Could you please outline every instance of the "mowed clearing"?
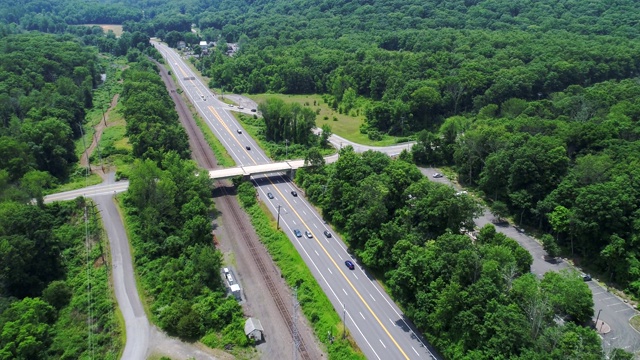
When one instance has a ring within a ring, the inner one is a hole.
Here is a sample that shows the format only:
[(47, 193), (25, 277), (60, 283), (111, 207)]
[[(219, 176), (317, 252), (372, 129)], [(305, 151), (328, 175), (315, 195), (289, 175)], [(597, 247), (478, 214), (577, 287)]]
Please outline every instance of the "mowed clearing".
[(85, 26), (89, 27), (94, 26), (98, 26), (102, 28), (105, 33), (106, 33), (110, 30), (112, 30), (116, 36), (116, 37), (120, 37), (123, 32), (123, 26), (121, 25), (101, 24), (82, 24), (79, 26)]
[[(380, 146), (385, 146), (395, 144), (397, 138), (392, 136), (385, 135), (381, 141), (373, 141), (368, 138), (366, 134), (361, 134), (359, 130), (364, 121), (364, 115), (357, 116), (353, 116), (342, 114), (334, 110), (327, 104), (323, 100), (321, 95), (296, 95), (274, 94), (256, 94), (254, 95), (245, 95), (259, 104), (268, 98), (277, 98), (282, 100), (287, 103), (297, 103), (303, 106), (307, 106), (315, 111), (319, 110), (316, 120), (316, 126), (320, 127), (325, 124), (329, 125), (333, 133), (346, 139), (363, 145)], [(361, 109), (360, 113), (364, 112)]]

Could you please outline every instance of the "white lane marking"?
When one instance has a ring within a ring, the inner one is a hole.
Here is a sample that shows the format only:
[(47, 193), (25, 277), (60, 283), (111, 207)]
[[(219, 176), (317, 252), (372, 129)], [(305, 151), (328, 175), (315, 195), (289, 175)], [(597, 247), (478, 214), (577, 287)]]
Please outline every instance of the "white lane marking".
[(363, 312), (359, 312), (362, 318), (366, 320), (363, 314), (361, 313)]
[[(328, 271), (332, 274), (333, 274), (330, 268), (328, 268)], [(343, 290), (344, 290), (344, 289), (343, 288)]]
[(295, 225), (297, 225), (295, 221), (296, 220), (292, 220), (292, 223)]
[(302, 211), (304, 215), (307, 215), (305, 211), (303, 209)]
[(420, 356), (420, 355), (414, 347), (412, 345), (412, 348), (417, 355)]
[(393, 320), (389, 318), (389, 320), (393, 325), (395, 328), (396, 324)]
[(356, 276), (355, 272), (353, 272), (353, 276), (357, 279), (358, 279), (357, 274)]
[(313, 226), (317, 229), (318, 228), (316, 224), (314, 222)]
[[(309, 254), (303, 246), (302, 248), (302, 244), (297, 238), (296, 240), (299, 245), (313, 265), (317, 272), (338, 302), (341, 302), (340, 298), (337, 295), (332, 287), (324, 276), (319, 270), (318, 266), (312, 259)], [(380, 360), (380, 358), (377, 354), (375, 350), (368, 340), (364, 335), (361, 330), (351, 316), (349, 312), (346, 312), (352, 321), (351, 322), (356, 328), (370, 348), (378, 360)], [(291, 231), (291, 228), (284, 221), (284, 225)]]
[(314, 250), (318, 257), (319, 255), (320, 257), (320, 255), (317, 250)]
[(376, 301), (374, 297), (370, 292), (369, 294), (370, 296), (373, 300), (374, 301)]
[(379, 339), (380, 343), (382, 344), (385, 349), (386, 349), (386, 345), (383, 343), (381, 339)]
[(348, 295), (345, 289), (344, 288), (342, 289), (345, 294), (345, 295), (349, 296)]

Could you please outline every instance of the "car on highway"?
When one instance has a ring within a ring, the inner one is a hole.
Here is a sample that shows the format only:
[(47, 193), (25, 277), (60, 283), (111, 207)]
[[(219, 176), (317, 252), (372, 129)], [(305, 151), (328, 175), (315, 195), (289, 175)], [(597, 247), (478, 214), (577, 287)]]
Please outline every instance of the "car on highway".
[(332, 234), (328, 231), (326, 230), (323, 232), (324, 234), (327, 238), (331, 238), (332, 236)]
[(346, 260), (345, 263), (345, 264), (350, 270), (354, 270), (355, 269), (355, 265), (350, 260)]
[(238, 109), (244, 109), (244, 107), (242, 106), (238, 106)]
[(229, 107), (234, 107), (234, 105), (232, 104), (228, 104)]
[(273, 194), (269, 192), (268, 194), (267, 192), (267, 197), (270, 199), (274, 199), (274, 195)]
[(297, 197), (298, 195), (296, 191), (294, 190), (291, 191), (292, 196)]
[(295, 236), (299, 238), (302, 237), (302, 234), (300, 230), (296, 229), (294, 229), (294, 232)]
[(309, 231), (305, 231), (305, 236), (308, 238), (313, 238), (313, 234)]
[(248, 144), (246, 147), (247, 150), (251, 150), (251, 148)]
[(254, 112), (258, 111), (254, 108), (250, 110), (252, 111), (250, 112)]
[(237, 133), (240, 134), (242, 134), (242, 130), (241, 129), (237, 129)]
[(435, 173), (434, 175), (433, 173), (433, 178), (442, 178), (444, 175), (440, 173)]

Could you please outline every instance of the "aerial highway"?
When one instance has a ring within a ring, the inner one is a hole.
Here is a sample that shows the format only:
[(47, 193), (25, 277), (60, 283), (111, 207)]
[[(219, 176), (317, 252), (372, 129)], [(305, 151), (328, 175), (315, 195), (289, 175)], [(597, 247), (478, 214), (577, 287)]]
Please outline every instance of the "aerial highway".
[[(252, 176), (260, 197), (276, 217), (280, 211), (280, 225), (296, 247), (338, 313), (345, 321), (349, 334), (369, 359), (436, 359), (435, 352), (405, 318), (401, 311), (372, 276), (366, 273), (350, 255), (341, 239), (332, 231), (289, 179), (283, 175)], [(216, 99), (207, 87), (199, 79), (175, 51), (158, 42), (152, 42), (165, 58), (181, 87), (204, 119), (238, 165), (258, 165), (272, 162), (231, 114), (231, 110), (252, 114), (251, 109), (237, 109)], [(348, 259), (355, 265), (352, 271), (344, 264)], [(343, 334), (332, 334), (337, 341)], [(330, 232), (332, 237), (325, 236), (324, 231)], [(297, 229), (302, 236), (296, 236)]]

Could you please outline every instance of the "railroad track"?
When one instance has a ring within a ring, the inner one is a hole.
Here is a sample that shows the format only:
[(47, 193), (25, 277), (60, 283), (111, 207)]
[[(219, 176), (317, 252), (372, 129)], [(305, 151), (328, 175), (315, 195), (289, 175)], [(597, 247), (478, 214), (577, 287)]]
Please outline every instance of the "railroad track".
[(290, 310), (280, 294), (273, 278), (273, 273), (267, 267), (262, 256), (258, 251), (256, 241), (252, 237), (246, 226), (242, 221), (238, 209), (232, 202), (231, 197), (227, 194), (226, 190), (220, 181), (216, 183), (222, 190), (224, 194), (222, 198), (226, 203), (231, 212), (232, 217), (242, 238), (245, 242), (250, 251), (252, 258), (257, 266), (268, 289), (271, 296), (274, 301), (294, 340), (298, 345), (298, 353), (302, 359), (307, 359), (312, 360), (307, 351), (304, 341), (297, 330), (296, 325), (293, 321)]
[[(302, 359), (311, 360), (303, 339), (299, 334), (296, 325), (293, 321), (290, 309), (285, 302), (276, 285), (273, 272), (269, 270), (265, 262), (266, 253), (259, 251), (258, 241), (242, 220), (238, 205), (232, 200), (232, 196), (227, 191), (225, 185), (222, 181), (216, 181), (214, 185), (222, 191), (221, 199), (230, 210), (230, 214), (243, 240), (250, 251), (253, 261), (257, 266), (272, 298), (295, 343), (298, 343), (298, 354)], [(171, 96), (174, 101), (182, 123), (190, 139), (193, 156), (198, 164), (202, 167), (209, 169), (217, 169), (217, 162), (214, 155), (191, 115), (189, 110), (175, 90), (175, 85), (165, 69), (159, 63), (160, 73), (164, 79)]]

